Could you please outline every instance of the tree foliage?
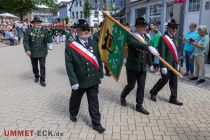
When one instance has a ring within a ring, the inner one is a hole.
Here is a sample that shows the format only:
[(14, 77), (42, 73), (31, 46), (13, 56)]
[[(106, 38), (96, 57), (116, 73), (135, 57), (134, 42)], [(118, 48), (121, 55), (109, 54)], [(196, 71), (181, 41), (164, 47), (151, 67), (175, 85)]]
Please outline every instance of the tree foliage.
[(7, 12), (12, 13), (20, 17), (22, 21), (23, 16), (27, 14), (27, 13), (32, 11), (32, 10), (37, 8), (36, 5), (44, 5), (52, 9), (52, 11), (56, 9), (56, 1), (58, 0), (0, 0), (0, 9), (3, 11)]
[(90, 11), (91, 7), (88, 1), (89, 0), (86, 0), (84, 4), (83, 10), (84, 16), (85, 18), (89, 18), (90, 16)]

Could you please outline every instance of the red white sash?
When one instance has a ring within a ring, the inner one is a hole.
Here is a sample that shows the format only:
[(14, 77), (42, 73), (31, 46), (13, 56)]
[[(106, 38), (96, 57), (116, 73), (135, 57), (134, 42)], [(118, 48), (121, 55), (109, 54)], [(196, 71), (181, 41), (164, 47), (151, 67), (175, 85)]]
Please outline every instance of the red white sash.
[(93, 64), (94, 67), (98, 70), (99, 70), (99, 66), (98, 61), (94, 54), (89, 51), (80, 44), (75, 41), (70, 43), (69, 42), (69, 47), (70, 47), (76, 51), (78, 53), (88, 60), (91, 64)]
[(178, 56), (177, 49), (174, 43), (169, 37), (170, 36), (164, 35), (163, 36), (163, 37), (166, 42), (166, 43), (170, 50), (172, 54), (173, 55), (176, 62), (177, 65), (178, 63)]
[(138, 33), (134, 33), (134, 35), (138, 37), (143, 43), (147, 44), (147, 43), (143, 37), (139, 34)]

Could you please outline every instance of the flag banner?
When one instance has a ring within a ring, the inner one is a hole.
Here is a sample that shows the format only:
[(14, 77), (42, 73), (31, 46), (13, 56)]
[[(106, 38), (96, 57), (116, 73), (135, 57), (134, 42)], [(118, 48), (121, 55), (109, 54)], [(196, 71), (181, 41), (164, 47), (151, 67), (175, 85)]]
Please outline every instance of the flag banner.
[(102, 60), (109, 69), (111, 71), (113, 78), (117, 81), (118, 81), (123, 63), (124, 50), (126, 45), (126, 40), (128, 33), (126, 30), (117, 24), (112, 20), (106, 16), (105, 17), (103, 24), (103, 28), (101, 32), (99, 43), (99, 49), (101, 54), (101, 58)]

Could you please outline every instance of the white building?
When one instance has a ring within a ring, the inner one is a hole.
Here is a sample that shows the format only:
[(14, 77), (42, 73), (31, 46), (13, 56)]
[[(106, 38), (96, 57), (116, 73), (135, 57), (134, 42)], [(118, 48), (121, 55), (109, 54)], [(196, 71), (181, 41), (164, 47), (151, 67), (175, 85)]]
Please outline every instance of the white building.
[(136, 24), (135, 23), (135, 19), (138, 17), (144, 17), (148, 23), (151, 22), (158, 22), (160, 23), (160, 27), (159, 27), (162, 32), (164, 32), (165, 28), (165, 25), (164, 25), (169, 19), (174, 18), (177, 22), (181, 24), (181, 17), (180, 15), (183, 4), (176, 4), (175, 5), (174, 0), (149, 0), (151, 1), (143, 0), (130, 0), (130, 3), (128, 4), (127, 11), (127, 22), (128, 22), (132, 25)]
[[(83, 9), (84, 4), (85, 0), (76, 0), (73, 5), (70, 12), (70, 23), (72, 24), (77, 23), (78, 19), (83, 18), (84, 18)], [(72, 3), (71, 2), (68, 4), (69, 6), (70, 7)], [(69, 12), (69, 9), (68, 10)]]
[(199, 25), (206, 25), (208, 28), (208, 32), (210, 32), (210, 19), (208, 18), (210, 15), (210, 0), (187, 0), (185, 5), (184, 18), (184, 32), (188, 31), (189, 29), (189, 24), (192, 22), (194, 22), (198, 24)]

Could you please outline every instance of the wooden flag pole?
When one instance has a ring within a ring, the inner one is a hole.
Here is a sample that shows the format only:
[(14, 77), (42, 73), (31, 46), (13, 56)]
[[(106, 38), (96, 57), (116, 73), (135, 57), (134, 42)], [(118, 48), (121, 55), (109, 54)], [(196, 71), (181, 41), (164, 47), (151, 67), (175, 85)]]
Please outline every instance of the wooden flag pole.
[[(138, 41), (142, 43), (143, 43), (140, 39), (132, 34), (129, 29), (124, 26), (117, 20), (111, 16), (107, 14), (107, 13), (102, 10), (101, 10), (105, 17), (106, 16), (107, 17), (113, 21), (118, 25), (124, 29), (125, 30), (131, 35)], [(159, 55), (157, 56), (162, 63), (169, 69), (178, 76), (181, 77), (183, 77), (180, 73), (169, 64)]]

